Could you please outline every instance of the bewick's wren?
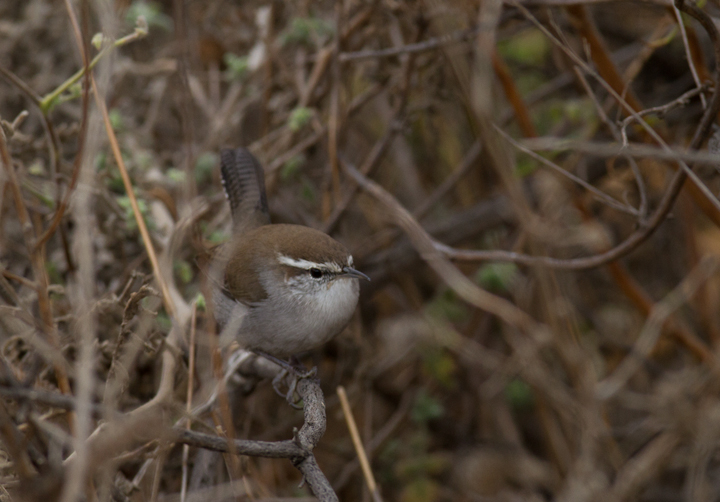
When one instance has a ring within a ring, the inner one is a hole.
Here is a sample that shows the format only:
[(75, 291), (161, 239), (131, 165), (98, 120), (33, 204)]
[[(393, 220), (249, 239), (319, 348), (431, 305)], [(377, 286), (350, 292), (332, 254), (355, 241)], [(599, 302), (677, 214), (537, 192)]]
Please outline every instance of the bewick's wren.
[(243, 148), (221, 151), (221, 170), (223, 185), (230, 204), (233, 221), (233, 238), (220, 250), (220, 259), (216, 265), (216, 287), (213, 297), (216, 319), (222, 328), (221, 340), (226, 343), (235, 339), (243, 348), (281, 358), (315, 349), (333, 338), (348, 324), (358, 302), (360, 278), (370, 280), (367, 276), (354, 269), (352, 257), (344, 246), (323, 232), (305, 226), (285, 224), (270, 224), (262, 167), (252, 154)]

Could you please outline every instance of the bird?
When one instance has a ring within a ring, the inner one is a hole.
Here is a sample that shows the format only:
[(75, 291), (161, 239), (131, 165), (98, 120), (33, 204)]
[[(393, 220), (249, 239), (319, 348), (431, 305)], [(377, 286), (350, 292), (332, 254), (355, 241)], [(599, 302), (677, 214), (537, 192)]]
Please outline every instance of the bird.
[(214, 314), (221, 331), (221, 344), (226, 345), (234, 340), (243, 348), (273, 360), (288, 371), (294, 370), (302, 377), (296, 365), (286, 363), (283, 359), (319, 348), (337, 335), (349, 324), (358, 303), (360, 279), (371, 280), (368, 276), (354, 268), (353, 257), (344, 245), (321, 231), (303, 225), (271, 223), (265, 188), (263, 169), (258, 160), (244, 147), (222, 150), (220, 155), (221, 179), (230, 207), (233, 223), (232, 238), (218, 251), (213, 270), (215, 287), (213, 291)]

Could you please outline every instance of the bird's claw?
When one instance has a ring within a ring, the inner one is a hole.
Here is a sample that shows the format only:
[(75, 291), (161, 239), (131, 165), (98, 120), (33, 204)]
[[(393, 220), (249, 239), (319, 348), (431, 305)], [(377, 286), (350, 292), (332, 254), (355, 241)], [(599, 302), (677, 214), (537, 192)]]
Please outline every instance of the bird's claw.
[[(302, 409), (301, 403), (303, 399), (294, 400), (298, 382), (303, 379), (310, 378), (314, 378), (317, 374), (317, 366), (308, 370), (301, 366), (300, 363), (292, 364), (264, 353), (258, 354), (277, 364), (283, 369), (273, 378), (272, 383), (273, 388), (278, 395), (285, 398), (288, 403), (295, 409)], [(287, 392), (283, 392), (281, 388), (282, 381), (289, 376), (291, 377)]]
[[(302, 399), (295, 400), (295, 395), (297, 388), (298, 382), (303, 379), (316, 377), (317, 372), (317, 368), (315, 367), (309, 370), (300, 371), (294, 368), (290, 370), (283, 368), (281, 372), (276, 375), (272, 382), (273, 388), (278, 395), (285, 398), (288, 403), (295, 409), (300, 409), (304, 408), (298, 403), (302, 403)], [(287, 392), (283, 392), (280, 385), (287, 376), (291, 377)]]

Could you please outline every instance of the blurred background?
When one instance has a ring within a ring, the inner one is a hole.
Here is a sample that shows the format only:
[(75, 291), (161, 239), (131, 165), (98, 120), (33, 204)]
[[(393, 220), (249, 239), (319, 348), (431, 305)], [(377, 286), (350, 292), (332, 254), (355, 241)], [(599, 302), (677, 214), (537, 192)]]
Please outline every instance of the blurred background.
[[(161, 381), (168, 382), (181, 410), (192, 387), (196, 404), (207, 398), (219, 374), (213, 323), (204, 302), (208, 250), (229, 238), (230, 214), (219, 180), (219, 148), (245, 146), (264, 164), (273, 221), (307, 225), (326, 231), (350, 248), (357, 268), (373, 278), (361, 288), (360, 307), (346, 331), (303, 362), (316, 367), (327, 402), (328, 428), (314, 453), (341, 501), (371, 501), (335, 389), (344, 385), (383, 501), (720, 500), (720, 403), (718, 396), (720, 206), (714, 131), (715, 107), (718, 1), (705, 2), (694, 18), (666, 1), (402, 1), (89, 1), (5, 0), (0, 3), (0, 116), (5, 137), (0, 174), (0, 438), (0, 500), (59, 500), (70, 478), (61, 461), (99, 425), (102, 413), (75, 416), (51, 396), (63, 395), (125, 413), (153, 400)], [(149, 440), (126, 451), (92, 451), (108, 460), (76, 494), (86, 500), (310, 500), (299, 473), (288, 460), (243, 457), (238, 465), (221, 454)], [(263, 381), (230, 397), (237, 439), (288, 440), (304, 420)], [(159, 263), (155, 272), (93, 93), (84, 91), (82, 39), (98, 62), (93, 74)], [(353, 167), (392, 197), (390, 204), (347, 173)], [(165, 344), (173, 323), (193, 324), (181, 339)], [(694, 169), (694, 180), (684, 180), (681, 157)], [(192, 379), (188, 372), (190, 346), (196, 353)], [(168, 353), (175, 373), (162, 375)], [(188, 493), (180, 496), (184, 468)], [(154, 278), (163, 274), (167, 292)]]

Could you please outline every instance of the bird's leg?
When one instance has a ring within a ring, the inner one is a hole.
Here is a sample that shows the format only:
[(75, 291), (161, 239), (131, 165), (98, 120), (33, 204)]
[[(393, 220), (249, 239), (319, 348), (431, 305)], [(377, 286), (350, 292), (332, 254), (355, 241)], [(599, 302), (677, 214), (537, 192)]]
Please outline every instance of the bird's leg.
[[(298, 361), (296, 357), (292, 356), (289, 362), (280, 359), (261, 351), (253, 351), (258, 355), (267, 359), (281, 367), (282, 371), (276, 375), (272, 382), (273, 388), (278, 395), (285, 398), (290, 405), (297, 409), (303, 409), (298, 405), (299, 401), (295, 401), (294, 396), (297, 387), (298, 381), (302, 379), (315, 377), (317, 373), (317, 367), (308, 370)], [(284, 393), (280, 390), (280, 385), (287, 375), (292, 377), (290, 382), (288, 391)]]
[(276, 357), (262, 351), (257, 350), (253, 350), (254, 353), (276, 364), (282, 368), (287, 373), (295, 371), (295, 368), (288, 362), (280, 359)]
[(294, 407), (301, 409), (297, 405), (298, 402), (294, 401), (294, 394), (299, 380), (307, 378), (314, 378), (317, 373), (317, 366), (307, 370), (301, 363), (296, 356), (292, 355), (289, 359), (289, 364), (293, 368), (292, 377), (286, 397), (289, 403)]
[(283, 392), (280, 387), (285, 378), (289, 373), (287, 369), (283, 368), (272, 380), (272, 386), (274, 390), (279, 396), (283, 397), (294, 407), (296, 406), (292, 400), (294, 389), (291, 384), (289, 392)]
[(309, 370), (308, 371), (295, 355), (290, 357), (289, 364), (294, 368), (294, 372), (298, 379), (302, 379), (315, 377), (317, 373), (317, 367), (314, 367)]

